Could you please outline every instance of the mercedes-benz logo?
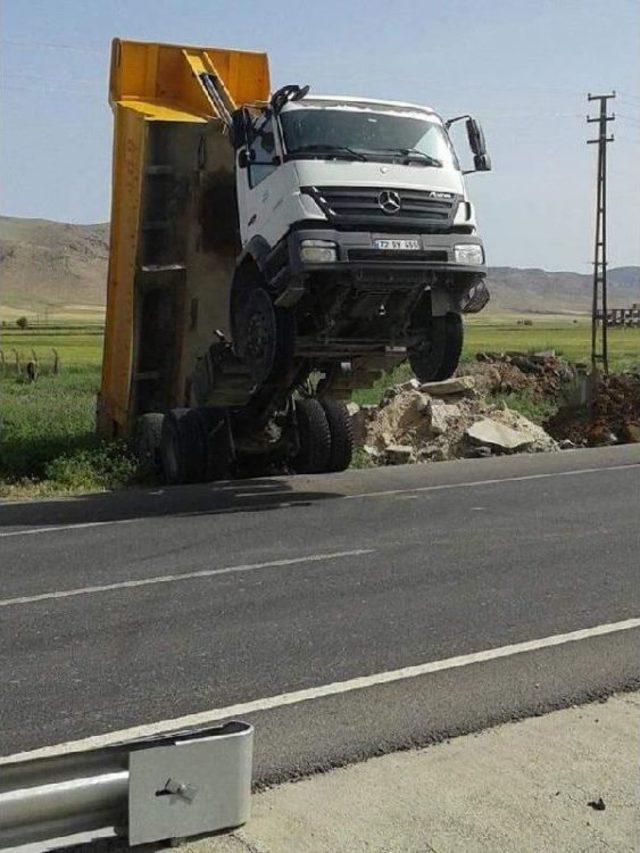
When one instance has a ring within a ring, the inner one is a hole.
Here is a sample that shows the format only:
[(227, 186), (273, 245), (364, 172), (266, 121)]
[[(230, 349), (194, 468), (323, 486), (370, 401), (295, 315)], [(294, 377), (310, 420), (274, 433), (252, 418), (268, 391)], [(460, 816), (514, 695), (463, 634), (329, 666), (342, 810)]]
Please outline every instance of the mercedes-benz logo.
[(378, 196), (378, 204), (382, 211), (388, 214), (397, 214), (401, 208), (401, 198), (397, 192), (390, 190), (383, 190)]

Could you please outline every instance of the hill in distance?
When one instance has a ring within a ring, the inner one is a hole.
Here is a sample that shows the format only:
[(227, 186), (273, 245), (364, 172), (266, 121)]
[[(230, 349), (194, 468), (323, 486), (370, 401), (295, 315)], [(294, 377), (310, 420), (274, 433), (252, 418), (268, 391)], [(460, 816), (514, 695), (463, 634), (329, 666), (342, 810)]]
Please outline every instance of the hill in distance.
[[(84, 312), (99, 312), (105, 307), (109, 228), (108, 223), (80, 225), (37, 219), (0, 217), (0, 317), (13, 320), (20, 312), (29, 315), (44, 312), (54, 315), (80, 315)], [(492, 267), (488, 281), (492, 296), (489, 313), (585, 313), (590, 311), (591, 297), (591, 276), (570, 272), (549, 272), (542, 269), (522, 269), (507, 267)], [(640, 266), (614, 268), (609, 271), (609, 306), (624, 307), (640, 300)]]
[(106, 277), (109, 247), (108, 242), (109, 228), (108, 223), (92, 225), (78, 225), (35, 219), (0, 217), (0, 317), (11, 320), (19, 313), (31, 314), (46, 311), (57, 314), (102, 310), (106, 302)]

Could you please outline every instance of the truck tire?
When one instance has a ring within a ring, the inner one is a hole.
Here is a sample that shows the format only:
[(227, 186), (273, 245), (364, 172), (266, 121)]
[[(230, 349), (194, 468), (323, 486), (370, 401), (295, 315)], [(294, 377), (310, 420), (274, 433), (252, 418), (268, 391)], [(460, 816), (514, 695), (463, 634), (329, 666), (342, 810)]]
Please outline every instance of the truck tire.
[(441, 381), (450, 378), (454, 373), (458, 366), (463, 347), (464, 331), (462, 316), (458, 313), (448, 312), (445, 318), (445, 336), (443, 356), (439, 370), (437, 372), (436, 380)]
[(208, 458), (207, 433), (204, 421), (196, 409), (178, 408), (168, 412), (163, 421), (160, 447), (163, 471), (167, 483), (173, 485), (200, 482), (206, 479)]
[(325, 471), (330, 472), (337, 472), (346, 470), (351, 462), (354, 444), (352, 423), (346, 407), (343, 403), (328, 399), (322, 399), (321, 404), (325, 413), (329, 426), (331, 441), (329, 459)]
[(291, 311), (274, 306), (271, 297), (263, 287), (255, 286), (245, 290), (244, 301), (238, 305), (237, 332), (237, 347), (239, 356), (249, 369), (252, 379), (258, 384), (279, 380), (290, 371), (295, 351), (295, 318)]
[(463, 344), (463, 328), (461, 315), (449, 311), (446, 315), (431, 318), (428, 335), (425, 341), (410, 351), (409, 356), (410, 365), (416, 377), (422, 382), (442, 381), (452, 376), (458, 366)]
[(162, 426), (165, 417), (162, 413), (145, 413), (138, 418), (136, 422), (133, 442), (134, 446), (134, 451), (138, 460), (140, 468), (143, 473), (156, 474), (160, 473), (162, 469), (162, 463), (160, 453)]
[(327, 470), (331, 452), (331, 434), (328, 420), (323, 407), (318, 400), (311, 398), (296, 400), (296, 415), (299, 445), (299, 451), (292, 461), (293, 468), (298, 473), (319, 473)]
[(196, 411), (202, 422), (206, 433), (207, 456), (206, 481), (214, 481), (228, 479), (231, 473), (231, 469), (234, 459), (233, 445), (226, 414), (224, 410), (216, 407), (197, 407)]

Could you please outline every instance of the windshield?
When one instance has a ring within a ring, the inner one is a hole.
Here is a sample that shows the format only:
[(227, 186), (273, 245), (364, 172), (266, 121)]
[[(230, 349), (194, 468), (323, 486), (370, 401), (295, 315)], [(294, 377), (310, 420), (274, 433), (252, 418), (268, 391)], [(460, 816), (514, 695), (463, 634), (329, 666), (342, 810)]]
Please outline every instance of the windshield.
[(280, 117), (287, 154), (318, 157), (329, 155), (333, 152), (338, 156), (354, 155), (354, 159), (369, 159), (418, 163), (438, 167), (459, 168), (450, 142), (444, 130), (440, 124), (425, 118), (366, 110), (298, 108), (281, 112)]

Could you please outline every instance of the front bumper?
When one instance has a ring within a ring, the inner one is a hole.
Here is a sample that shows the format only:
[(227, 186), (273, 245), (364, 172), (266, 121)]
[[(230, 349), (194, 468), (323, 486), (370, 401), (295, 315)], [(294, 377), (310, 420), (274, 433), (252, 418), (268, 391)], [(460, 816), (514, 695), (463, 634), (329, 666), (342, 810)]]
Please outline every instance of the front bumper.
[[(362, 270), (371, 272), (377, 270), (398, 271), (402, 270), (429, 271), (458, 275), (473, 275), (476, 280), (486, 277), (487, 265), (468, 265), (457, 263), (454, 256), (454, 246), (464, 244), (483, 246), (481, 238), (466, 234), (432, 234), (368, 232), (305, 228), (291, 232), (288, 237), (289, 271), (297, 276), (315, 272), (344, 272)], [(300, 260), (300, 245), (305, 240), (331, 241), (337, 245), (337, 261), (326, 263), (311, 263)], [(407, 239), (420, 241), (420, 250), (381, 250), (374, 248), (374, 241), (379, 239)]]

